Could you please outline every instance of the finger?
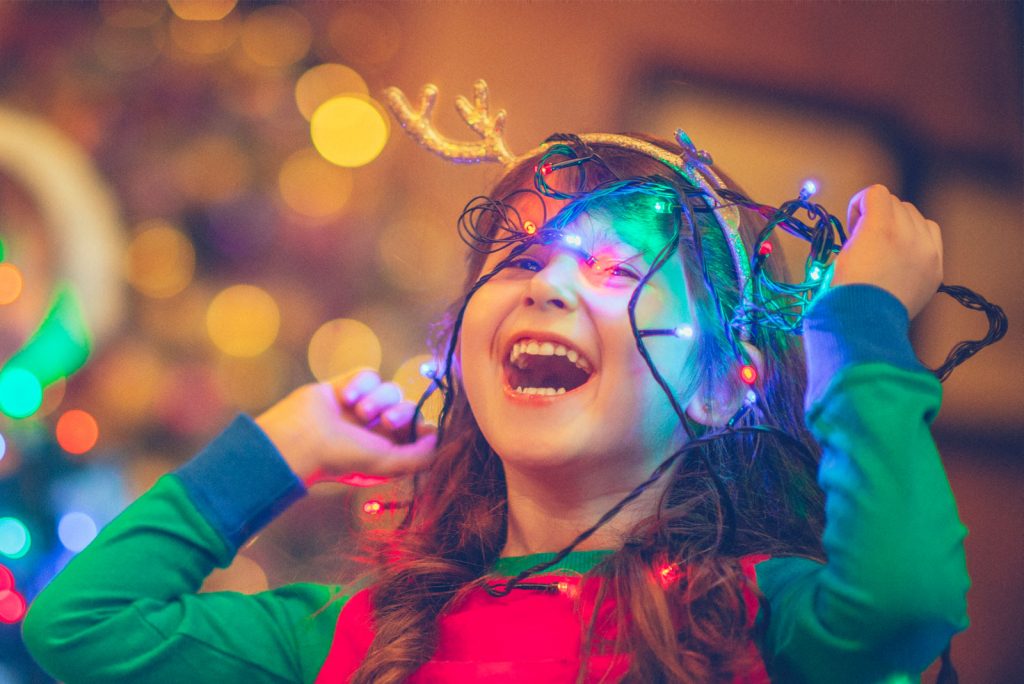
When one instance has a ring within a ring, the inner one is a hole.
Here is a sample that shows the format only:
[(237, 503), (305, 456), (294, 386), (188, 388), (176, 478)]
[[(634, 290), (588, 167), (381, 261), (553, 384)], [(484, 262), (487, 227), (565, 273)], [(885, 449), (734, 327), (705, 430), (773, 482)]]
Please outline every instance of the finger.
[(863, 212), (862, 209), (862, 203), (869, 188), (865, 188), (852, 196), (848, 206), (847, 219), (847, 227), (851, 235)]
[(409, 425), (416, 411), (416, 404), (410, 401), (402, 401), (389, 407), (381, 413), (381, 421), (384, 426), (389, 429), (395, 431), (401, 430)]
[(871, 219), (872, 223), (884, 226), (892, 222), (893, 214), (893, 201), (894, 197), (884, 185), (876, 184), (864, 189), (855, 195), (851, 200), (848, 212), (848, 226), (852, 236), (859, 228), (862, 220)]
[(394, 382), (380, 383), (368, 393), (361, 397), (353, 407), (357, 416), (368, 423), (377, 420), (381, 413), (385, 410), (400, 402), (402, 398), (401, 390)]
[(359, 371), (354, 375), (348, 374), (328, 381), (334, 388), (341, 402), (346, 406), (351, 407), (381, 384), (380, 377), (375, 371), (365, 369)]

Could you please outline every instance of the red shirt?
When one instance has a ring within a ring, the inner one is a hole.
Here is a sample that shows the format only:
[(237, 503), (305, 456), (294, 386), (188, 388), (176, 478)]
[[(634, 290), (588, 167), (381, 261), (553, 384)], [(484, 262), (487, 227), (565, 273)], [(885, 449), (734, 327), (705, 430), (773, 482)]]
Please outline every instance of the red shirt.
[[(477, 682), (488, 684), (523, 682), (538, 684), (575, 682), (581, 663), (581, 645), (593, 612), (600, 579), (557, 571), (529, 578), (529, 584), (562, 585), (555, 590), (517, 589), (502, 597), (495, 597), (478, 588), (439, 619), (438, 645), (433, 657), (410, 677), (409, 684), (429, 684)], [(364, 658), (374, 638), (370, 589), (354, 594), (340, 613), (331, 648), (315, 684), (336, 684), (348, 682)], [(588, 657), (586, 683), (618, 682), (629, 669), (629, 655), (597, 653)], [(594, 643), (613, 643), (615, 635), (615, 601), (610, 597), (603, 600), (595, 625)], [(749, 673), (735, 678), (733, 684), (765, 684), (770, 682), (755, 643), (749, 644), (755, 665)], [(754, 626), (759, 602), (746, 585), (743, 590), (748, 626)], [(751, 582), (756, 581), (755, 565), (768, 557), (763, 555), (741, 558), (742, 569)]]

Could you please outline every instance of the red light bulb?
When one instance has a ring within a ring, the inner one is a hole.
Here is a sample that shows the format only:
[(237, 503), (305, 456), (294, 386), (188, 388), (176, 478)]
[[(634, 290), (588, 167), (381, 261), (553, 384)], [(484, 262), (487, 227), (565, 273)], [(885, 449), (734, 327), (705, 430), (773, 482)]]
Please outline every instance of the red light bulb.
[(743, 382), (749, 385), (753, 385), (756, 381), (758, 376), (756, 368), (752, 365), (748, 364), (744, 364), (740, 369), (740, 377)]
[(773, 249), (773, 245), (769, 242), (765, 242), (760, 245), (758, 252), (760, 256), (766, 256), (772, 253)]

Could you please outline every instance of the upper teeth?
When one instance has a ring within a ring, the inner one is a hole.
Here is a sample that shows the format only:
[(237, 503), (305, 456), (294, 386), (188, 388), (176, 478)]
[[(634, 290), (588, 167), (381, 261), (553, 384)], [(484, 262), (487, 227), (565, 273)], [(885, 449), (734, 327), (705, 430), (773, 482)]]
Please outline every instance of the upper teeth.
[(514, 344), (510, 353), (510, 362), (514, 363), (523, 354), (546, 356), (564, 356), (582, 370), (591, 373), (591, 364), (576, 350), (561, 344), (548, 341), (540, 341), (529, 339), (523, 339)]

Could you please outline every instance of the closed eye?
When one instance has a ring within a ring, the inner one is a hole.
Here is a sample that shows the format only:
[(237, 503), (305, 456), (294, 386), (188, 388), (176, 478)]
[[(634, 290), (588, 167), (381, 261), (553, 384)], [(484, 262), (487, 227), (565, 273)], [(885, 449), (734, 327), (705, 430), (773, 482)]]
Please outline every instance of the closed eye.
[(520, 269), (535, 272), (540, 272), (543, 268), (543, 264), (537, 259), (530, 257), (521, 256), (516, 258), (509, 262), (508, 267)]
[(622, 264), (616, 264), (609, 266), (607, 272), (610, 276), (617, 277), (624, 277), (636, 280), (640, 280), (641, 278), (640, 274), (633, 269)]

